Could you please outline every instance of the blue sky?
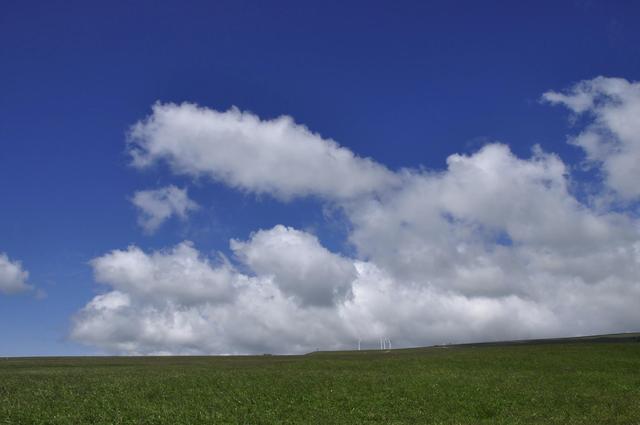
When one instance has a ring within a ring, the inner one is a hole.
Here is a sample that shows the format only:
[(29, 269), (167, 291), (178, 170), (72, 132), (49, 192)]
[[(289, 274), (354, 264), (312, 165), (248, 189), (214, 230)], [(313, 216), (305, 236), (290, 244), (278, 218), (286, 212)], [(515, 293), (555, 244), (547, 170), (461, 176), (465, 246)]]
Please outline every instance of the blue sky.
[[(417, 280), (413, 273), (399, 273), (385, 255), (357, 246), (359, 208), (310, 190), (286, 200), (257, 186), (235, 184), (223, 178), (174, 170), (166, 157), (159, 156), (152, 167), (133, 167), (126, 143), (128, 128), (151, 114), (154, 102), (191, 103), (222, 112), (233, 106), (266, 120), (286, 115), (327, 139), (396, 173), (405, 168), (431, 173), (444, 172), (450, 154), (472, 155), (492, 141), (507, 144), (515, 158), (529, 159), (534, 145), (561, 158), (575, 184), (567, 193), (586, 204), (586, 192), (609, 199), (585, 206), (597, 217), (619, 209), (637, 231), (636, 195), (623, 196), (619, 185), (604, 194), (609, 171), (598, 165), (584, 172), (585, 149), (566, 143), (567, 135), (580, 133), (593, 117), (572, 117), (580, 111), (550, 105), (564, 100), (540, 102), (545, 91), (563, 92), (578, 82), (601, 76), (640, 81), (640, 6), (632, 1), (500, 2), (267, 2), (111, 2), (109, 3), (4, 1), (0, 21), (0, 251), (27, 270), (30, 290), (0, 296), (0, 355), (55, 355), (112, 352), (246, 352), (273, 348), (257, 339), (246, 343), (234, 336), (226, 347), (166, 341), (147, 344), (132, 336), (108, 338), (74, 331), (74, 318), (95, 297), (119, 286), (108, 276), (102, 284), (95, 282), (91, 260), (134, 245), (147, 253), (168, 249), (185, 240), (192, 241), (202, 257), (214, 263), (220, 251), (246, 276), (280, 276), (269, 267), (239, 258), (248, 253), (229, 250), (229, 240), (252, 241), (251, 233), (281, 224), (317, 238), (319, 245), (342, 260), (369, 261), (388, 273), (390, 281)], [(173, 216), (151, 233), (138, 224), (139, 211), (131, 201), (136, 191), (157, 189), (171, 185), (184, 189), (199, 207), (182, 219)], [(454, 332), (453, 340), (532, 335), (530, 327), (504, 330), (489, 323), (476, 333)], [(577, 333), (602, 330), (596, 327), (553, 327), (548, 319), (539, 334)], [(623, 331), (638, 317), (612, 318), (608, 330)], [(400, 335), (391, 324), (381, 322), (379, 331), (358, 330), (374, 341), (377, 331)], [(314, 341), (295, 342), (295, 332), (286, 340), (288, 351), (302, 350)], [(522, 296), (522, 302), (535, 301), (537, 308), (568, 318), (533, 296)], [(346, 332), (329, 345), (342, 348), (354, 334)], [(139, 306), (161, 309), (145, 298), (135, 298)], [(201, 310), (197, 312), (213, 327), (222, 325)], [(292, 297), (303, 307), (307, 298), (294, 291)], [(475, 293), (449, 287), (472, 300)], [(498, 232), (509, 233), (510, 226), (495, 225)], [(120, 333), (97, 326), (91, 332)], [(398, 335), (406, 345), (420, 343)], [(638, 282), (628, 282), (634, 297)], [(593, 164), (607, 164), (606, 159), (594, 158)], [(493, 265), (507, 274), (506, 265)], [(483, 222), (477, 216), (463, 220)]]

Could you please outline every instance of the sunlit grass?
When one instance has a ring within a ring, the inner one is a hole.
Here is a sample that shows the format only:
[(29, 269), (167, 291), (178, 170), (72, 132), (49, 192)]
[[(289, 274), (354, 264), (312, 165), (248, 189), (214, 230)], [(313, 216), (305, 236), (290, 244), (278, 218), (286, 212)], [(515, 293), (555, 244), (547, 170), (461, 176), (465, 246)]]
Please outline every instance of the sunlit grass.
[(640, 342), (621, 343), (576, 343), (486, 347), (459, 347), (365, 352), (321, 353), (304, 356), (185, 357), (0, 359), (0, 424), (151, 424), (238, 423), (257, 424), (306, 423), (457, 424), (640, 424)]

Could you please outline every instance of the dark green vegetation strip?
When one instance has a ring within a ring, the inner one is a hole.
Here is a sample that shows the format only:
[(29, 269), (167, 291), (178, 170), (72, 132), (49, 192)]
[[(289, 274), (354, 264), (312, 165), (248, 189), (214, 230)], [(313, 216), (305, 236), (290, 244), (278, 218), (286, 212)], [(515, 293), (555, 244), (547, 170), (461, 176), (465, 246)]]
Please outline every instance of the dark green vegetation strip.
[(234, 424), (429, 424), (640, 424), (640, 342), (620, 343), (574, 343), (541, 345), (432, 348), (384, 352), (325, 353), (307, 356), (115, 358), (0, 359), (0, 424), (195, 424), (199, 423)]

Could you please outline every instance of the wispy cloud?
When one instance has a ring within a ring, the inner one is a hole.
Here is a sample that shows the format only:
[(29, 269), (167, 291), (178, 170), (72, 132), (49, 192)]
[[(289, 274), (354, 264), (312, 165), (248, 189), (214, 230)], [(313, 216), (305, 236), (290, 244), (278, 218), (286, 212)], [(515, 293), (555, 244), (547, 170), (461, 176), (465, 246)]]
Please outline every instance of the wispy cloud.
[(138, 218), (138, 222), (147, 233), (153, 233), (167, 220), (174, 216), (185, 219), (189, 213), (198, 209), (198, 204), (189, 198), (186, 188), (182, 189), (172, 185), (158, 189), (137, 191), (130, 201), (139, 209), (140, 214)]

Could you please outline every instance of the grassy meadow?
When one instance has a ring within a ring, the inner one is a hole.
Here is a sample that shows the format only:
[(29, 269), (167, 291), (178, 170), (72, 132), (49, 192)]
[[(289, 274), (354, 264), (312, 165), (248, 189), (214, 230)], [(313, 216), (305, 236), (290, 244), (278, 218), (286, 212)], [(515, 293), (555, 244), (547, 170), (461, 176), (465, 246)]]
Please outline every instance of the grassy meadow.
[(563, 342), (534, 344), (453, 346), (402, 350), (318, 353), (301, 356), (18, 358), (0, 359), (0, 424), (327, 424), (640, 424), (640, 342), (622, 340), (618, 342)]

